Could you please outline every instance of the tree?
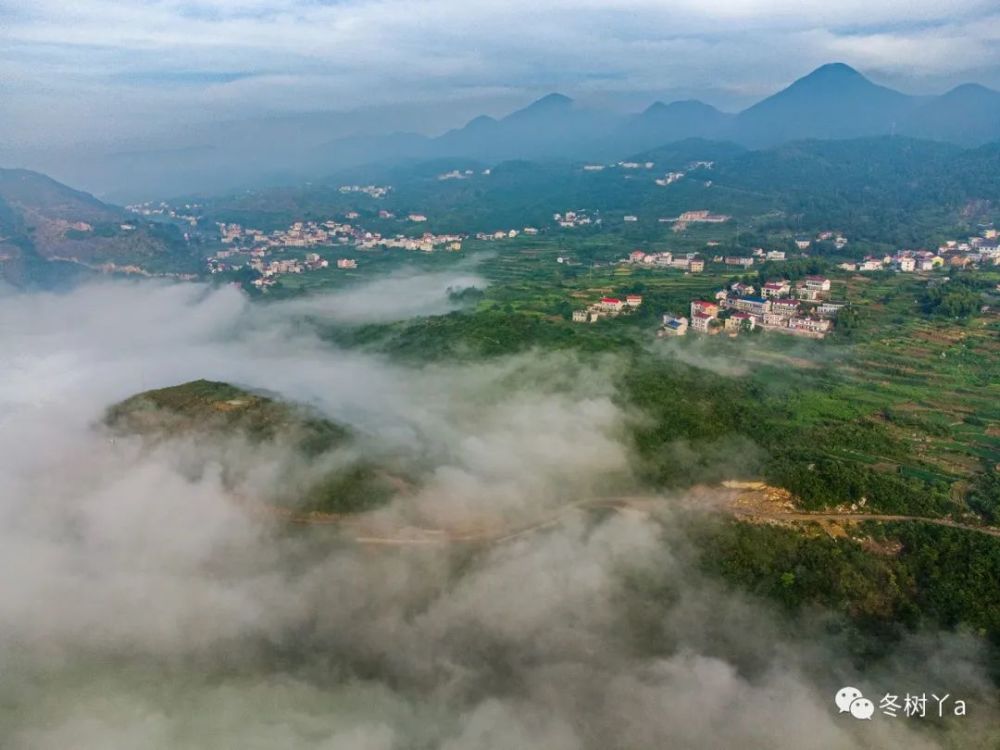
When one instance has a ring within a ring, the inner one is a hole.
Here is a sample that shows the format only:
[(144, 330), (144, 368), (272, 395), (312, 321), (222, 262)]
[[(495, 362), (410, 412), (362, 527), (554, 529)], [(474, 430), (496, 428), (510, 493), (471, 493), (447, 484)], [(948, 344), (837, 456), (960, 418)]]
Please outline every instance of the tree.
[(1000, 474), (994, 466), (978, 476), (966, 499), (966, 501), (970, 508), (984, 518), (988, 523), (993, 524), (1000, 522)]

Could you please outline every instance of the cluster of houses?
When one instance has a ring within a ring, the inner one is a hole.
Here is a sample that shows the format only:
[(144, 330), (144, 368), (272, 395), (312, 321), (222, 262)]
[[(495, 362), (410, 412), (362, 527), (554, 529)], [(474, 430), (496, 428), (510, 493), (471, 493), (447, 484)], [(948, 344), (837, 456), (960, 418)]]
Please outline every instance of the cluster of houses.
[(186, 223), (191, 226), (196, 226), (201, 213), (202, 205), (195, 203), (187, 203), (176, 208), (165, 202), (144, 202), (126, 206), (126, 210), (135, 214), (145, 216), (162, 216)]
[(452, 234), (437, 234), (426, 232), (418, 237), (411, 237), (399, 234), (389, 237), (377, 232), (363, 232), (355, 241), (356, 247), (361, 250), (372, 250), (378, 248), (391, 248), (412, 251), (432, 252), (443, 249), (454, 251), (461, 251), (464, 235)]
[(660, 336), (683, 336), (689, 329), (706, 334), (724, 332), (734, 335), (759, 328), (813, 338), (823, 338), (833, 328), (833, 320), (846, 304), (828, 299), (831, 288), (830, 280), (820, 276), (808, 276), (795, 287), (787, 280), (768, 281), (758, 290), (752, 285), (736, 282), (716, 293), (713, 300), (696, 300), (691, 303), (690, 319), (670, 314), (664, 315)]
[(624, 259), (618, 262), (625, 264), (641, 265), (647, 267), (672, 268), (688, 272), (697, 273), (704, 271), (705, 261), (695, 253), (679, 254), (675, 256), (671, 251), (653, 252), (648, 253), (641, 250), (634, 250)]
[(268, 233), (254, 228), (246, 228), (237, 223), (217, 223), (220, 239), (223, 244), (245, 247), (251, 246), (256, 249), (301, 248), (328, 245), (335, 241), (345, 244), (355, 235), (356, 231), (352, 225), (329, 220), (324, 222), (295, 222), (287, 228)]
[(379, 199), (384, 197), (392, 190), (392, 186), (360, 185), (343, 185), (339, 187), (339, 192), (343, 194), (358, 193), (365, 194), (375, 199)]
[(459, 179), (467, 179), (471, 177), (475, 174), (474, 170), (469, 169), (463, 170), (455, 169), (438, 175), (437, 178), (439, 181), (443, 181)]
[(895, 270), (903, 273), (932, 271), (945, 265), (954, 268), (977, 267), (992, 265), (1000, 265), (1000, 246), (997, 229), (985, 229), (982, 235), (971, 237), (967, 241), (950, 240), (939, 247), (936, 252), (923, 249), (917, 250), (903, 249), (893, 255), (867, 256), (860, 262), (846, 262), (839, 265), (841, 269), (849, 271), (868, 272)]
[[(228, 271), (237, 271), (247, 266), (261, 275), (254, 283), (261, 289), (273, 285), (277, 276), (327, 268), (330, 264), (316, 253), (309, 253), (303, 258), (274, 258), (275, 254), (290, 249), (352, 244), (360, 250), (371, 250), (379, 247), (428, 252), (443, 249), (461, 251), (464, 235), (424, 233), (417, 238), (400, 234), (385, 236), (378, 232), (367, 231), (355, 224), (330, 221), (295, 222), (286, 229), (268, 232), (234, 223), (218, 223), (219, 238), (224, 246), (207, 259), (208, 271), (213, 274)], [(337, 261), (337, 267), (342, 269), (355, 268), (357, 263), (351, 259), (342, 258)], [(376, 188), (376, 196), (381, 189), (376, 186), (343, 186), (341, 190), (357, 188), (357, 192), (366, 192), (368, 188)], [(352, 211), (345, 214), (348, 219), (358, 219), (358, 214)], [(381, 211), (382, 218), (392, 218), (392, 213)], [(410, 221), (423, 220), (427, 217), (410, 216)]]
[(627, 170), (652, 169), (656, 163), (649, 161), (644, 162), (624, 161), (620, 161), (609, 165), (593, 163), (584, 165), (583, 170), (587, 172), (599, 172), (603, 171), (607, 168), (617, 168)]
[(537, 228), (528, 226), (522, 229), (498, 230), (494, 232), (479, 232), (474, 235), (475, 239), (481, 241), (495, 241), (515, 238), (521, 234), (528, 236), (533, 236), (538, 235), (539, 231)]
[(642, 304), (642, 299), (641, 295), (630, 294), (623, 298), (609, 297), (603, 297), (597, 302), (584, 309), (573, 311), (571, 319), (575, 322), (595, 322), (603, 317), (615, 317), (624, 313), (632, 312)]
[[(817, 234), (816, 240), (820, 242), (832, 242), (837, 250), (843, 249), (848, 243), (847, 237), (838, 232), (828, 231), (824, 231)], [(806, 247), (800, 247), (800, 249), (806, 249)]]
[(250, 259), (248, 266), (258, 272), (259, 276), (251, 282), (255, 287), (262, 290), (275, 284), (278, 276), (285, 274), (296, 274), (323, 269), (329, 267), (329, 261), (322, 258), (318, 253), (308, 253), (304, 260), (292, 259), (282, 259), (267, 261), (258, 257)]
[(843, 249), (848, 243), (847, 238), (839, 232), (829, 231), (821, 231), (813, 238), (804, 235), (796, 236), (794, 240), (796, 247), (800, 250), (805, 250), (809, 249), (815, 239), (816, 242), (829, 242), (833, 244), (837, 250)]
[(354, 231), (351, 225), (328, 221), (321, 224), (316, 222), (296, 222), (287, 229), (267, 233), (257, 229), (247, 228), (235, 223), (218, 223), (221, 242), (227, 246), (217, 251), (206, 260), (209, 273), (214, 274), (248, 267), (261, 274), (258, 286), (262, 288), (273, 284), (274, 277), (289, 273), (300, 273), (327, 267), (328, 262), (315, 253), (308, 253), (304, 259), (290, 258), (271, 259), (275, 254), (290, 248), (308, 248), (338, 243), (345, 244), (350, 241)]
[(787, 260), (787, 255), (785, 251), (777, 250), (765, 250), (762, 248), (755, 248), (750, 256), (716, 256), (712, 259), (714, 263), (721, 263), (725, 265), (746, 268), (753, 266), (756, 261), (764, 262), (769, 261), (774, 262)]
[(663, 178), (655, 179), (655, 184), (664, 187), (668, 186), (682, 179), (686, 173), (682, 171), (677, 172), (668, 172)]
[(563, 213), (553, 213), (553, 219), (555, 223), (564, 228), (573, 228), (582, 226), (599, 225), (603, 222), (599, 217), (593, 218), (589, 215), (586, 209), (579, 209), (574, 211), (567, 211)]
[(932, 252), (923, 250), (903, 250), (894, 255), (866, 256), (861, 262), (846, 262), (839, 264), (839, 268), (846, 271), (871, 272), (893, 269), (903, 272), (930, 271), (942, 266), (945, 262), (943, 258)]
[[(669, 251), (653, 252), (645, 252), (641, 250), (636, 250), (631, 252), (627, 258), (622, 259), (618, 263), (664, 268), (673, 268), (696, 273), (704, 271), (705, 261), (698, 253), (674, 254)], [(743, 268), (748, 268), (754, 265), (756, 260), (765, 261), (786, 261), (786, 255), (784, 251), (774, 250), (766, 251), (762, 248), (756, 248), (751, 256), (713, 256), (712, 263)]]

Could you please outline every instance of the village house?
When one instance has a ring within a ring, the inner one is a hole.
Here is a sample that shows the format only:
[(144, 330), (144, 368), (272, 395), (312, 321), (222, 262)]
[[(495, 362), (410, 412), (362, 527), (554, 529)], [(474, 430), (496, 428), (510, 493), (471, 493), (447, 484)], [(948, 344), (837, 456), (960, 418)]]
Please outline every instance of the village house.
[(713, 318), (717, 316), (720, 308), (716, 303), (704, 300), (695, 300), (691, 302), (690, 310), (693, 324), (693, 320), (697, 314), (703, 314)]
[(831, 282), (828, 278), (821, 276), (806, 276), (804, 282), (804, 287), (808, 289), (812, 289), (817, 291), (826, 292), (830, 291), (831, 287)]
[(692, 258), (689, 262), (689, 271), (693, 273), (700, 273), (704, 271), (705, 263), (703, 259), (697, 258)]
[(732, 303), (732, 307), (740, 311), (762, 316), (766, 312), (770, 311), (771, 307), (771, 301), (763, 297), (747, 296), (737, 298)]
[(837, 302), (825, 301), (817, 306), (815, 311), (818, 316), (822, 318), (835, 318), (841, 309), (845, 307), (847, 303), (841, 302)]
[(748, 313), (740, 312), (733, 312), (725, 321), (724, 326), (726, 331), (734, 332), (738, 332), (747, 327), (751, 330), (755, 327), (755, 321), (754, 317)]
[(788, 328), (791, 332), (795, 332), (803, 334), (812, 334), (821, 337), (830, 330), (831, 325), (831, 321), (827, 319), (816, 319), (805, 317), (794, 317), (789, 320)]
[(612, 297), (603, 297), (597, 302), (591, 305), (585, 310), (577, 310), (572, 313), (572, 321), (577, 322), (595, 322), (602, 316), (614, 317), (622, 313), (632, 311), (639, 307), (644, 299), (640, 295), (630, 294), (623, 299)]
[(724, 264), (745, 267), (749, 267), (753, 265), (754, 261), (754, 257), (730, 256), (724, 258)]
[(858, 265), (858, 270), (862, 272), (879, 271), (883, 269), (883, 264), (881, 260), (870, 256), (864, 259), (861, 264)]
[(692, 314), (690, 327), (694, 330), (704, 333), (712, 332), (711, 322), (718, 319), (713, 315), (710, 315), (706, 313), (697, 312)]
[(353, 269), (357, 268), (357, 261), (353, 259), (343, 258), (337, 259), (336, 265), (338, 269)]
[(771, 301), (771, 312), (785, 318), (790, 317), (796, 314), (800, 305), (799, 301), (794, 299), (780, 299)]
[(764, 284), (762, 288), (762, 296), (766, 298), (784, 297), (790, 294), (791, 288), (790, 282), (786, 280), (770, 281)]
[(676, 317), (666, 313), (663, 317), (663, 325), (657, 335), (666, 337), (677, 336), (682, 336), (686, 335), (689, 324), (688, 319), (684, 317)]

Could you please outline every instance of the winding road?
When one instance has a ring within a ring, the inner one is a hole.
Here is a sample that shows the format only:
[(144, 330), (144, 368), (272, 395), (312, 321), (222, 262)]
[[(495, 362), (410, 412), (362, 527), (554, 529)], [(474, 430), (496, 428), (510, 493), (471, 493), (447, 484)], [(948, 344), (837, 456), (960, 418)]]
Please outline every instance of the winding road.
[[(605, 509), (651, 517), (659, 512), (682, 508), (725, 512), (740, 520), (753, 523), (795, 524), (816, 522), (823, 523), (848, 524), (868, 521), (922, 523), (946, 527), (1000, 538), (1000, 528), (974, 525), (944, 518), (848, 511), (807, 512), (794, 507), (784, 492), (759, 483), (728, 483), (735, 486), (707, 488), (682, 501), (661, 495), (640, 495), (605, 497), (578, 501), (540, 514), (531, 520), (520, 522), (498, 523), (476, 528), (432, 528), (375, 521), (372, 516), (313, 513), (301, 513), (273, 508), (263, 509), (267, 515), (290, 523), (314, 526), (335, 526), (351, 534), (357, 544), (385, 546), (437, 546), (451, 544), (491, 544), (504, 542), (561, 524), (580, 511)], [(782, 501), (774, 501), (775, 493), (781, 497)]]

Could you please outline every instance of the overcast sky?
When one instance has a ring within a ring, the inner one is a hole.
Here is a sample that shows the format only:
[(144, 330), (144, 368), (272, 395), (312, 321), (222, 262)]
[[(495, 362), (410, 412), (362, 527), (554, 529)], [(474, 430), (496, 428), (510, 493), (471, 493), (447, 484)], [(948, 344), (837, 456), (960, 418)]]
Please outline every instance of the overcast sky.
[(370, 116), (349, 120), (344, 128), (377, 127), (380, 112), (391, 113), (392, 126), (434, 132), (481, 112), (499, 114), (555, 89), (585, 101), (638, 109), (653, 98), (696, 96), (731, 110), (770, 93), (826, 61), (846, 61), (876, 80), (916, 93), (935, 93), (969, 79), (1000, 88), (1000, 8), (995, 0), (632, 0), (617, 2), (585, 0), (0, 0), (0, 143), (43, 146), (103, 136), (114, 139), (200, 120), (241, 119), (288, 112), (366, 110)]

